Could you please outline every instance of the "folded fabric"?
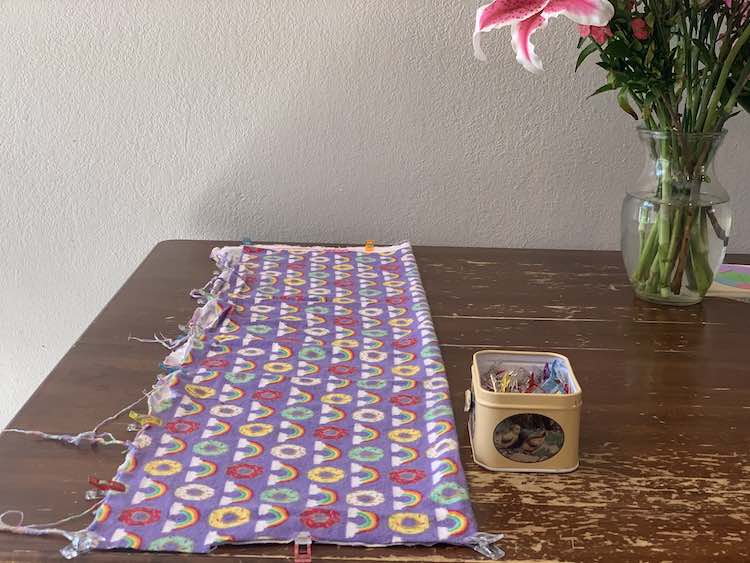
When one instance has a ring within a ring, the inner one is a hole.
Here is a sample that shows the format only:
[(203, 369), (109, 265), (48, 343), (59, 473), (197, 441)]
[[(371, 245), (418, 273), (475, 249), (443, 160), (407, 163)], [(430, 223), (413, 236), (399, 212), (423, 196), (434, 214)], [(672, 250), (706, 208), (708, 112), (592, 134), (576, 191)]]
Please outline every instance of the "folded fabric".
[(460, 460), (445, 370), (412, 249), (408, 243), (389, 247), (362, 248), (247, 246), (217, 249), (211, 254), (221, 271), (201, 292), (205, 302), (192, 317), (185, 340), (164, 362), (169, 371), (150, 398), (150, 414), (158, 418), (141, 429), (115, 477), (127, 490), (109, 492), (89, 530), (101, 537), (97, 549), (131, 549), (155, 551), (206, 552), (221, 544), (291, 542), (308, 532), (314, 542), (372, 546), (445, 543), (471, 546), (492, 557), (501, 552), (489, 545), (499, 537), (478, 533)]

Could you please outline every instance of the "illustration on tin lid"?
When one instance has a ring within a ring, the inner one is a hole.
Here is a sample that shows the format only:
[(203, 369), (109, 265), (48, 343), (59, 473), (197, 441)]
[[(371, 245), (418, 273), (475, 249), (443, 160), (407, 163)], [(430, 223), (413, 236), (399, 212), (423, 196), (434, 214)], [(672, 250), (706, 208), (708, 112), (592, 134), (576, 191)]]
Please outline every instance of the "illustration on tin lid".
[(493, 440), (495, 446), (499, 453), (508, 459), (518, 462), (529, 463), (537, 463), (551, 458), (559, 452), (564, 442), (564, 433), (560, 425), (552, 419), (541, 414), (527, 413), (521, 413), (509, 417), (500, 422), (495, 428)]

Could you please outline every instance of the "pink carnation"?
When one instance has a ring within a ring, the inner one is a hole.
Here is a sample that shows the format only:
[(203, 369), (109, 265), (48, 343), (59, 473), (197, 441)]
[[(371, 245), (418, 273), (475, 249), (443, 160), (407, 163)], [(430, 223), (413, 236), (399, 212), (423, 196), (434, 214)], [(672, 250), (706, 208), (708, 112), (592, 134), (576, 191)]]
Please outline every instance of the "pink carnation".
[(607, 42), (607, 38), (614, 36), (608, 25), (606, 26), (578, 25), (581, 37), (591, 37), (597, 44), (602, 45)]
[(631, 26), (634, 36), (638, 39), (642, 41), (647, 39), (650, 34), (650, 30), (646, 21), (642, 18), (634, 18), (631, 22)]

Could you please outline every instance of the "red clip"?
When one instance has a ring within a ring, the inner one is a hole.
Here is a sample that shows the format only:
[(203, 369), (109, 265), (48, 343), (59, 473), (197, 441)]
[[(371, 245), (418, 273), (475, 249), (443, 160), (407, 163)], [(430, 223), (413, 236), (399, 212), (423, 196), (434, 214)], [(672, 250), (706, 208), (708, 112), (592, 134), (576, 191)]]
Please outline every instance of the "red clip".
[(89, 476), (88, 480), (89, 484), (99, 490), (104, 491), (111, 490), (117, 492), (126, 492), (126, 486), (119, 482), (115, 481), (111, 481), (99, 479), (94, 476)]
[(311, 535), (307, 532), (300, 532), (294, 540), (294, 563), (312, 563), (311, 547), (312, 541)]

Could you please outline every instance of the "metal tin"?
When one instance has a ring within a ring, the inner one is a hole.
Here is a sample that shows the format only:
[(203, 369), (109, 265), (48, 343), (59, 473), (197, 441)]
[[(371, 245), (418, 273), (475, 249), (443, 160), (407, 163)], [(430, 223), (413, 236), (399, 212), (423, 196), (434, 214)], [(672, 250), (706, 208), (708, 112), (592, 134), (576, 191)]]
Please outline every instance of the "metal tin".
[[(469, 414), (469, 432), (474, 461), (481, 466), (494, 471), (529, 472), (569, 472), (578, 468), (578, 456), (582, 391), (567, 357), (555, 353), (494, 350), (484, 350), (473, 354), (471, 388), (466, 393), (466, 410)], [(531, 365), (540, 369), (553, 359), (560, 359), (568, 370), (570, 394), (515, 393), (492, 392), (480, 387), (480, 375), (496, 363), (511, 367), (515, 364), (526, 366)]]

